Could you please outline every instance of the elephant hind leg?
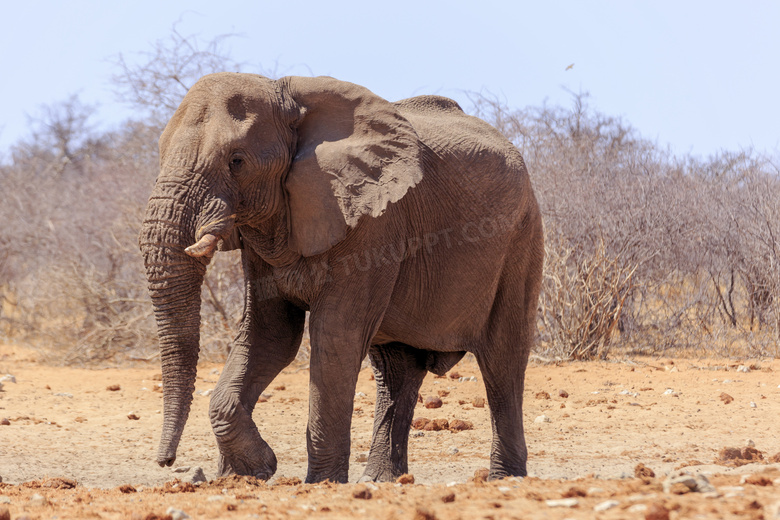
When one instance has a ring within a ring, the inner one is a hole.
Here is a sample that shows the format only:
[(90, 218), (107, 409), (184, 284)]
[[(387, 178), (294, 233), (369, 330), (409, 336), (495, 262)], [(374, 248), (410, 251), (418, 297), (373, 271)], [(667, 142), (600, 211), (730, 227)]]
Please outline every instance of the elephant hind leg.
[(393, 481), (399, 476), (408, 472), (407, 452), (409, 433), (419, 390), (426, 373), (430, 353), (399, 343), (385, 345), (370, 347), (369, 354), (375, 374), (377, 392), (374, 427), (370, 451), (366, 468), (360, 481)]

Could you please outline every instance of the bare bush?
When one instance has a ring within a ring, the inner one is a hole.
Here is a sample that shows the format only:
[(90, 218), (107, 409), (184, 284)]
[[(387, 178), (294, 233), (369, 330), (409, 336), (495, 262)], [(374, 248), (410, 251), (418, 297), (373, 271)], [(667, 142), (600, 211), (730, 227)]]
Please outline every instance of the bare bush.
[(625, 302), (634, 289), (632, 279), (638, 267), (635, 263), (626, 262), (624, 252), (613, 256), (608, 253), (602, 238), (593, 253), (586, 253), (581, 246), (569, 244), (560, 234), (548, 232), (547, 251), (540, 308), (541, 334), (548, 346), (546, 354), (565, 359), (606, 359), (610, 349), (612, 339), (619, 325)]
[(146, 111), (153, 120), (163, 123), (167, 121), (176, 109), (191, 86), (201, 77), (210, 73), (226, 71), (240, 72), (243, 64), (234, 61), (224, 47), (225, 41), (236, 35), (228, 34), (219, 36), (205, 43), (195, 35), (183, 36), (174, 25), (169, 36), (155, 42), (151, 51), (138, 53), (144, 63), (136, 64), (121, 53), (113, 59), (118, 71), (111, 79), (115, 85), (117, 98), (122, 102)]

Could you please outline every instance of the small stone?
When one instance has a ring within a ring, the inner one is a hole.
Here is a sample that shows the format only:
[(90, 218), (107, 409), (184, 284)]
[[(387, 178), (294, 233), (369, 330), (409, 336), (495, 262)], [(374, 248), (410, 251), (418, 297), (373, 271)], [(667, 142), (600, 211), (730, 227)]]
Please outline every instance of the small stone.
[(751, 439), (746, 439), (746, 444), (744, 444), (748, 447), (754, 447), (756, 446), (755, 442)]
[(640, 463), (634, 468), (634, 476), (637, 478), (654, 478), (655, 474), (653, 470), (647, 467), (644, 464)]
[(450, 503), (455, 501), (456, 496), (454, 492), (450, 492), (445, 494), (441, 497), (441, 501), (444, 503)]
[(551, 397), (549, 393), (545, 391), (540, 391), (535, 394), (535, 398), (538, 399), (547, 400), (551, 399)]
[(354, 490), (352, 494), (353, 498), (367, 500), (372, 498), (371, 490), (368, 487), (362, 486)]
[(754, 402), (750, 402), (749, 405), (752, 408), (757, 408), (757, 404)]
[(482, 397), (475, 397), (473, 400), (472, 405), (476, 408), (482, 408), (484, 407), (486, 402), (484, 398)]
[(453, 445), (446, 450), (446, 453), (449, 455), (454, 455), (458, 453), (459, 453), (459, 449)]
[(137, 489), (133, 486), (129, 484), (119, 485), (118, 489), (121, 493), (126, 494), (136, 493)]
[(274, 387), (274, 390), (278, 391), (282, 391), (286, 390), (286, 386), (283, 384), (282, 384)]
[(203, 482), (208, 482), (204, 472), (202, 468), (198, 466), (192, 467), (180, 467), (173, 470), (174, 473), (180, 473), (183, 475), (176, 475), (182, 482), (186, 482), (192, 484), (197, 484)]
[(540, 415), (534, 419), (534, 423), (540, 423), (538, 424), (545, 423), (549, 423), (552, 421), (551, 420), (548, 416), (544, 415)]
[(423, 428), (424, 431), (440, 431), (449, 429), (449, 424), (447, 419), (434, 419), (436, 420), (429, 421)]
[(127, 418), (130, 420), (139, 420), (140, 418), (141, 417), (134, 413), (131, 413), (127, 415)]
[(118, 384), (114, 384), (106, 387), (107, 392), (108, 391), (112, 391), (113, 392), (121, 390), (121, 386)]
[(10, 425), (10, 421), (9, 419), (4, 417), (5, 418), (0, 419), (0, 425)]
[(415, 418), (412, 422), (412, 428), (417, 430), (421, 430), (431, 421), (427, 418), (423, 417), (417, 417), (419, 418)]
[(489, 469), (485, 468), (480, 468), (476, 470), (473, 477), (473, 481), (476, 482), (486, 482), (489, 476)]
[(593, 508), (594, 512), (603, 512), (618, 506), (619, 502), (615, 500), (608, 500), (598, 504)]
[(720, 395), (720, 400), (725, 404), (729, 404), (734, 401), (734, 398), (728, 394), (724, 392), (723, 391)]
[(435, 396), (430, 396), (425, 399), (424, 404), (425, 408), (431, 409), (440, 408), (442, 405), (442, 401), (439, 397)]
[(35, 493), (37, 494), (33, 494), (29, 501), (29, 505), (35, 507), (37, 507), (44, 506), (48, 504), (48, 500), (42, 495)]
[(210, 372), (211, 375), (219, 375), (220, 373), (219, 369), (215, 368), (213, 368)]
[(750, 372), (750, 368), (747, 366), (743, 365), (739, 365), (736, 371), (739, 372), (748, 373)]
[(356, 399), (357, 398), (365, 397), (368, 395), (363, 392), (359, 391), (355, 394)]
[(559, 397), (563, 398), (567, 398), (569, 397), (569, 393), (565, 390), (562, 389), (558, 391), (558, 393)]
[(262, 392), (258, 399), (258, 403), (263, 403), (268, 401), (272, 396), (271, 394), (263, 393)]
[(627, 509), (627, 512), (632, 513), (643, 513), (647, 511), (649, 507), (645, 504), (634, 504)]
[(404, 485), (413, 484), (414, 484), (415, 480), (414, 476), (410, 474), (403, 474), (396, 479), (396, 482)]
[(454, 419), (449, 422), (449, 430), (453, 432), (458, 432), (466, 430), (472, 430), (474, 425), (470, 421), (466, 421), (458, 419)]
[(5, 374), (4, 376), (0, 377), (0, 383), (10, 382), (11, 383), (15, 383), (17, 382), (15, 376), (14, 376), (10, 374)]
[(669, 510), (665, 507), (663, 503), (654, 502), (647, 506), (647, 510), (645, 513), (645, 520), (669, 520)]
[(575, 498), (563, 498), (565, 499), (560, 499), (546, 500), (545, 502), (548, 507), (556, 507), (573, 508), (578, 506), (579, 500)]
[(213, 389), (205, 389), (207, 390), (203, 390), (201, 393), (202, 396), (206, 397), (210, 396), (213, 392)]
[(169, 507), (166, 511), (166, 514), (170, 516), (172, 520), (185, 520), (191, 518), (184, 511), (177, 509), (173, 507)]
[(359, 463), (363, 463), (367, 462), (369, 456), (365, 453), (360, 453), (356, 455), (355, 460), (355, 461)]
[(73, 394), (64, 392), (58, 392), (60, 393), (55, 393), (54, 396), (70, 398), (73, 398)]

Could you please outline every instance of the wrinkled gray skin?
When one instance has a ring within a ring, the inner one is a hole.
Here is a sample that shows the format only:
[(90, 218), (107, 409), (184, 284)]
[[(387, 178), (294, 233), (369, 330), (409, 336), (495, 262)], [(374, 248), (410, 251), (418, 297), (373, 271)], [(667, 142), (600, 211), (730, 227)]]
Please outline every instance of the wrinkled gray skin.
[(219, 447), (219, 475), (236, 473), (268, 478), (276, 471), (276, 457), (251, 420), (255, 402), (274, 377), (294, 359), (303, 333), (305, 311), (310, 311), (311, 350), (307, 481), (347, 481), (353, 401), (360, 364), (368, 353), (376, 375), (377, 399), (373, 437), (364, 480), (390, 481), (407, 471), (407, 441), (418, 391), (426, 371), (443, 374), (468, 351), (475, 354), (485, 381), (492, 420), (490, 478), (527, 474), (522, 415), (524, 375), (533, 339), (543, 260), (541, 215), (519, 152), (488, 124), (464, 114), (453, 100), (427, 95), (391, 104), (359, 86), (329, 78), (288, 77), (277, 80), (246, 74), (222, 73), (204, 77), (189, 91), (160, 138), (161, 170), (149, 202), (140, 240), (159, 331), (164, 387), (164, 425), (157, 459), (160, 465), (172, 465), (192, 400), (199, 346), (200, 289), (206, 267), (215, 250), (241, 248), (246, 292), (244, 319), (210, 403), (210, 416)]

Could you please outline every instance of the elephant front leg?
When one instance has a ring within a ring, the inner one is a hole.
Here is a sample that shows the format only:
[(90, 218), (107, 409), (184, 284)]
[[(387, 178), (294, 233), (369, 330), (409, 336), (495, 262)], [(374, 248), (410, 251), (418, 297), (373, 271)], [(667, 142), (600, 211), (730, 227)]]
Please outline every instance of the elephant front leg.
[(247, 291), (247, 304), (241, 328), (210, 401), (210, 418), (220, 451), (218, 471), (219, 476), (231, 474), (251, 475), (264, 479), (270, 478), (276, 471), (276, 456), (260, 434), (252, 418), (253, 410), (261, 393), (283, 369), (295, 359), (303, 332), (305, 312), (278, 298), (263, 299), (251, 280), (258, 279), (258, 274), (253, 272), (253, 266), (245, 263), (244, 269), (250, 281)]
[(369, 353), (374, 370), (377, 392), (374, 426), (370, 451), (366, 468), (360, 481), (393, 481), (401, 475), (408, 472), (408, 459), (407, 452), (409, 433), (419, 390), (426, 373), (425, 364), (427, 353), (402, 344), (392, 344), (381, 346), (372, 346)]

